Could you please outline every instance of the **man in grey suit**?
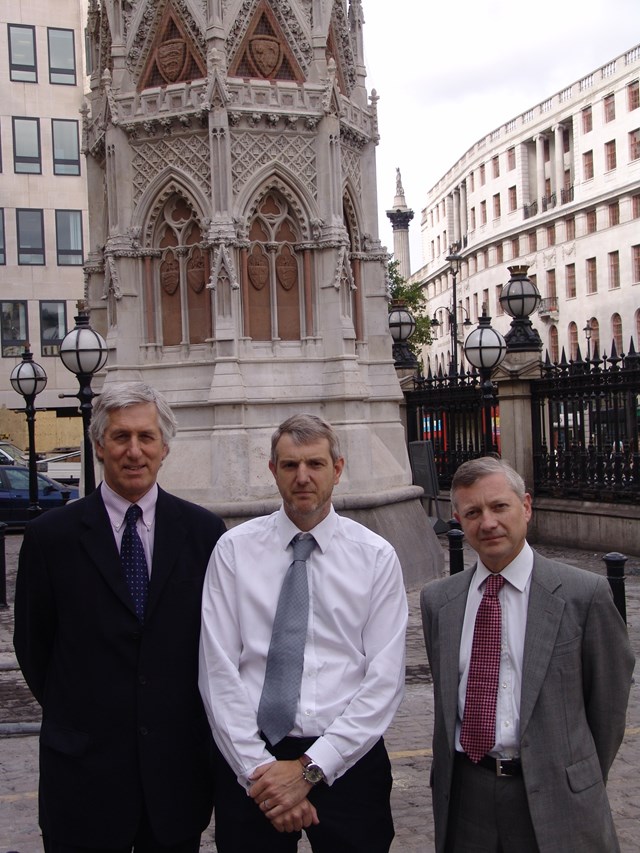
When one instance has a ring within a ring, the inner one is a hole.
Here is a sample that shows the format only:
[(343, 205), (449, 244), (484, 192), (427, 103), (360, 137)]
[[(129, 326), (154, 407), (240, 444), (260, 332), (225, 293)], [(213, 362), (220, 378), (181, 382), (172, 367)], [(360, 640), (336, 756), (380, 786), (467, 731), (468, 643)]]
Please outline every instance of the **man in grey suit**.
[[(433, 676), (435, 707), (431, 779), (437, 853), (569, 853), (613, 853), (619, 849), (605, 787), (607, 775), (623, 737), (634, 658), (623, 621), (615, 607), (607, 581), (596, 574), (541, 557), (526, 542), (527, 524), (531, 517), (531, 499), (520, 476), (503, 460), (486, 457), (460, 465), (452, 481), (451, 496), (454, 513), (479, 559), (471, 569), (425, 585), (421, 598), (425, 642)], [(498, 585), (496, 681), (489, 707), (491, 745), (481, 757), (466, 746), (470, 722), (465, 720), (465, 708), (474, 706), (473, 689), (484, 691), (490, 678), (480, 685), (471, 672), (479, 629), (476, 619), (488, 586)]]

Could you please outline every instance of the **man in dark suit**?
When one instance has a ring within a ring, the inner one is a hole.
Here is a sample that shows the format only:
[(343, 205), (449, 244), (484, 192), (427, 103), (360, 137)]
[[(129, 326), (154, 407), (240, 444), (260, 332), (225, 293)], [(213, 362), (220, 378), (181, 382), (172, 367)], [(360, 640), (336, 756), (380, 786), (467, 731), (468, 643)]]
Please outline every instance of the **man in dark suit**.
[[(106, 386), (95, 405), (90, 431), (96, 454), (104, 468), (104, 482), (90, 496), (37, 518), (27, 526), (20, 555), (15, 604), (15, 651), (25, 678), (43, 711), (40, 741), (39, 817), (46, 853), (83, 853), (90, 850), (126, 853), (196, 853), (213, 808), (212, 763), (215, 750), (198, 689), (198, 651), (202, 585), (209, 557), (225, 527), (220, 518), (157, 487), (156, 478), (177, 424), (165, 398), (149, 386), (138, 382)], [(142, 569), (132, 588), (127, 550), (135, 556), (135, 570)]]
[[(619, 849), (605, 787), (608, 773), (624, 735), (627, 704), (634, 661), (624, 623), (615, 607), (607, 579), (587, 571), (544, 558), (531, 549), (525, 538), (532, 505), (521, 477), (505, 462), (487, 457), (462, 464), (454, 476), (450, 495), (456, 517), (479, 559), (472, 569), (427, 584), (422, 591), (423, 628), (434, 683), (435, 711), (431, 778), (437, 853), (555, 853), (578, 850), (582, 853), (613, 853)], [(482, 619), (481, 612), (497, 614), (492, 628)], [(496, 634), (494, 672), (488, 667)]]

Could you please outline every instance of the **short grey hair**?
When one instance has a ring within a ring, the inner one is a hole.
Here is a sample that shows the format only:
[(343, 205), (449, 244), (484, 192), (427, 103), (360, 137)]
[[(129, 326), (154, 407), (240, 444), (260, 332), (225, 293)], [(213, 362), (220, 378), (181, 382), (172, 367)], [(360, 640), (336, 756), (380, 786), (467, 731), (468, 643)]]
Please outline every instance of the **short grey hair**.
[(453, 477), (450, 490), (450, 498), (453, 509), (457, 510), (456, 499), (456, 493), (459, 488), (468, 488), (481, 478), (496, 474), (503, 474), (510, 488), (514, 491), (520, 500), (524, 500), (526, 489), (524, 481), (520, 474), (505, 460), (489, 456), (485, 456), (465, 462), (457, 468)]
[(153, 403), (156, 407), (158, 415), (158, 422), (164, 444), (168, 446), (171, 440), (175, 436), (177, 423), (174, 415), (165, 397), (155, 389), (143, 382), (129, 382), (127, 383), (114, 383), (105, 386), (100, 394), (95, 398), (90, 427), (90, 436), (94, 445), (103, 445), (104, 434), (108, 424), (109, 414), (113, 411), (140, 404)]
[(291, 436), (294, 444), (299, 445), (307, 444), (324, 438), (328, 439), (331, 458), (335, 464), (342, 456), (337, 435), (331, 425), (316, 415), (301, 413), (292, 416), (280, 424), (273, 434), (271, 440), (271, 452), (270, 461), (275, 466), (277, 462), (277, 454), (276, 447), (281, 437), (286, 434)]

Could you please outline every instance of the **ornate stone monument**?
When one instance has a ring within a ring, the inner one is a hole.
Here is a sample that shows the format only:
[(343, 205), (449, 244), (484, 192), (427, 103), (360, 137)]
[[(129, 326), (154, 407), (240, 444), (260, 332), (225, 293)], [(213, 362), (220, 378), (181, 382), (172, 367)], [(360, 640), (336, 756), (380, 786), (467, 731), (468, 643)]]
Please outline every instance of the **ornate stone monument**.
[(398, 406), (402, 398), (393, 365), (387, 321), (386, 252), (378, 241), (375, 149), (378, 139), (375, 92), (366, 93), (362, 40), (363, 18), (361, 0), (93, 0), (88, 5), (92, 63), (91, 88), (83, 124), (90, 193), (91, 250), (85, 270), (92, 323), (105, 337), (110, 349), (105, 382), (145, 379), (168, 395), (179, 422), (179, 432), (161, 478), (172, 490), (221, 512), (231, 523), (271, 509), (278, 502), (267, 464), (270, 434), (280, 421), (297, 410), (318, 413), (337, 427), (347, 460), (346, 472), (336, 494), (338, 510), (360, 519), (395, 542), (409, 580), (433, 576), (443, 559), (412, 482)]

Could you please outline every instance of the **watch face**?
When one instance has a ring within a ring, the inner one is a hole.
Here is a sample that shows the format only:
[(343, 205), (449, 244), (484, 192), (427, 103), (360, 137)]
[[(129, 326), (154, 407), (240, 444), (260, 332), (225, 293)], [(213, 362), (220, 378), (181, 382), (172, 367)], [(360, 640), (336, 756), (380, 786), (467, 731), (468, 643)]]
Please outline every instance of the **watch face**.
[(303, 768), (303, 778), (309, 783), (315, 785), (324, 779), (324, 774), (321, 768), (317, 764), (311, 763)]

